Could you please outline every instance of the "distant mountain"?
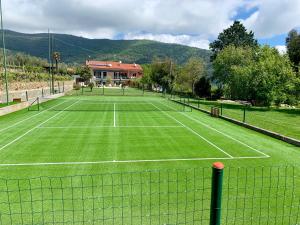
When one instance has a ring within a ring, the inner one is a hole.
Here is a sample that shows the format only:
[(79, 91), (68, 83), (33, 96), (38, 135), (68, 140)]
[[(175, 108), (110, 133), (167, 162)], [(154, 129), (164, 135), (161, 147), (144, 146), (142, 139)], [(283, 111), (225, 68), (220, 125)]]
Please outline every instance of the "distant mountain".
[[(208, 63), (211, 52), (207, 50), (191, 47), (175, 44), (170, 44), (146, 40), (119, 40), (97, 39), (91, 39), (63, 34), (53, 34), (53, 51), (57, 51), (61, 53), (61, 61), (68, 63), (84, 63), (86, 59), (103, 60), (116, 60), (131, 63), (135, 62), (140, 64), (151, 63), (154, 57), (163, 58), (168, 57), (173, 59), (180, 64), (184, 63), (192, 56), (204, 58), (202, 59)], [(6, 48), (10, 50), (26, 53), (38, 57), (47, 59), (48, 57), (49, 41), (47, 33), (33, 34), (27, 34), (6, 30)], [(3, 47), (1, 42), (0, 47)]]

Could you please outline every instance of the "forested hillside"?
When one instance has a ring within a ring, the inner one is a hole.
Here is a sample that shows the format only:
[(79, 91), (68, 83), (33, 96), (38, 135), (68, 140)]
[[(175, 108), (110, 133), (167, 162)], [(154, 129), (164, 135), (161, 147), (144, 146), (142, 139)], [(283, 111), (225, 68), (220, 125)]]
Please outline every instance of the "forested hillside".
[[(53, 34), (53, 50), (61, 53), (61, 61), (67, 63), (82, 63), (89, 58), (101, 60), (118, 60), (131, 63), (135, 62), (141, 64), (151, 63), (154, 58), (171, 58), (179, 64), (183, 64), (191, 57), (201, 57), (205, 62), (209, 62), (209, 59), (211, 52), (207, 50), (175, 44), (168, 44), (154, 41), (144, 40), (119, 40), (97, 39), (89, 39), (72, 35), (58, 34)], [(6, 30), (6, 48), (15, 51), (22, 52), (42, 58), (48, 58), (49, 41), (47, 33), (35, 34), (26, 34)]]

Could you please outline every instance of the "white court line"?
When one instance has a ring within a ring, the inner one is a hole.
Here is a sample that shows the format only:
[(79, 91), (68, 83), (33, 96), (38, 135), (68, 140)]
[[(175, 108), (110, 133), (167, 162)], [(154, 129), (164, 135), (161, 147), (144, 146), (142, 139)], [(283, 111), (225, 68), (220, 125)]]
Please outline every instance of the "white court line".
[(226, 155), (231, 158), (233, 158), (233, 156), (228, 153), (210, 141), (195, 131), (178, 120), (169, 114), (164, 111), (163, 111), (158, 107), (152, 103), (151, 103), (154, 107), (158, 109), (167, 116), (175, 121), (180, 124), (188, 130), (190, 131), (208, 143)]
[(5, 145), (1, 147), (0, 146), (0, 151), (19, 140), (31, 132), (47, 122), (52, 119), (64, 112), (64, 110), (68, 109), (69, 108), (75, 104), (76, 103), (78, 102), (74, 102), (74, 103), (67, 107), (63, 110), (57, 113), (43, 122), (34, 127), (23, 134), (19, 136), (10, 142)]
[(254, 151), (255, 151), (265, 156), (266, 157), (270, 157), (270, 156), (256, 149), (241, 141), (233, 137), (218, 130), (204, 123), (203, 123), (200, 121), (188, 115), (182, 113), (184, 116), (204, 126), (221, 134), (226, 137), (235, 141), (253, 150)]
[(47, 109), (44, 111), (38, 113), (25, 119), (18, 122), (10, 126), (6, 127), (2, 129), (0, 129), (0, 132), (4, 131), (17, 125), (30, 119), (36, 116), (40, 115), (40, 114), (50, 110), (51, 109), (62, 104), (66, 102), (66, 100), (61, 103), (57, 104), (53, 106), (48, 109)]
[[(266, 157), (272, 157), (256, 149), (241, 141), (229, 135), (224, 133), (221, 131), (217, 130), (217, 129), (210, 126), (190, 116), (184, 113), (181, 113), (181, 114), (190, 119), (204, 126), (221, 134), (226, 137), (235, 141), (253, 150), (254, 151), (255, 151)], [(163, 104), (164, 105), (170, 108), (174, 109), (173, 107)]]
[(114, 102), (114, 127), (116, 127), (116, 104)]
[(168, 159), (138, 160), (114, 160), (106, 161), (76, 162), (54, 162), (34, 163), (14, 163), (0, 164), (0, 167), (17, 166), (40, 166), (59, 165), (80, 165), (97, 164), (101, 164), (122, 163), (140, 163), (151, 162), (166, 162), (187, 161), (195, 161), (216, 160), (226, 160), (247, 159), (262, 159), (267, 158), (269, 157), (262, 156), (260, 157), (234, 157), (230, 158), (226, 157), (212, 158), (182, 158)]
[(112, 127), (121, 128), (182, 128), (183, 126), (150, 126), (141, 126), (113, 126), (110, 125), (106, 126), (51, 126), (47, 127), (43, 126), (37, 128), (40, 129), (73, 129), (90, 128), (114, 128)]

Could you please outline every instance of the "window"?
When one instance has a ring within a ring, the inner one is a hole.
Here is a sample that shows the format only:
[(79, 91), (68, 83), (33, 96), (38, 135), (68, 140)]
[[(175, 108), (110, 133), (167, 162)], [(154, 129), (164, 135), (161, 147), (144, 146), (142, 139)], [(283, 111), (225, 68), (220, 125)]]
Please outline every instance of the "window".
[(107, 72), (103, 72), (103, 79), (106, 79), (107, 75)]

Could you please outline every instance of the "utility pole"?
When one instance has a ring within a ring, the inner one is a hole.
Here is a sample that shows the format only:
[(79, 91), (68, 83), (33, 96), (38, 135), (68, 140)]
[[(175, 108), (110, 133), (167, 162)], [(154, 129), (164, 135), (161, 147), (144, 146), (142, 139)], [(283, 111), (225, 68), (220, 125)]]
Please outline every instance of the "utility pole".
[(6, 102), (8, 106), (9, 104), (9, 100), (8, 85), (7, 72), (6, 57), (5, 40), (5, 36), (3, 26), (3, 20), (2, 5), (2, 1), (0, 0), (0, 5), (1, 21), (1, 27), (2, 35), (3, 51), (3, 59), (4, 75), (5, 82), (6, 96)]
[(49, 44), (48, 42), (49, 50), (49, 56), (48, 60), (49, 66), (49, 81), (50, 87), (49, 86), (50, 90), (49, 88), (50, 92), (51, 95), (52, 91), (52, 75), (51, 60), (51, 40), (50, 31), (48, 28), (48, 38)]

